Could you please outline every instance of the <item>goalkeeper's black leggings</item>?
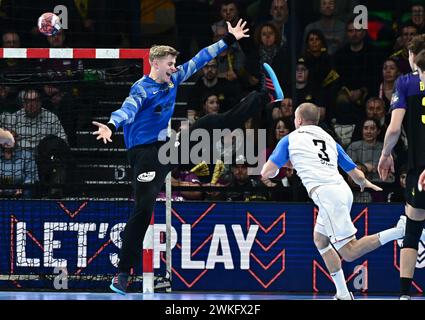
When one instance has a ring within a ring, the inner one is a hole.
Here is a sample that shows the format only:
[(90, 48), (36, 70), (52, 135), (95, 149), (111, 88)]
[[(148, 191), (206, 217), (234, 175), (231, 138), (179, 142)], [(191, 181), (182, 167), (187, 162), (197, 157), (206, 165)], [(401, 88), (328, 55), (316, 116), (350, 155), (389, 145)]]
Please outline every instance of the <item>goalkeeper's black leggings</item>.
[[(119, 264), (119, 271), (128, 273), (132, 267), (136, 267), (140, 263), (144, 236), (149, 225), (157, 196), (161, 189), (167, 174), (177, 166), (172, 164), (167, 165), (161, 164), (158, 158), (158, 151), (165, 142), (157, 142), (150, 144), (136, 146), (128, 150), (128, 160), (131, 166), (133, 172), (132, 183), (135, 195), (135, 200), (134, 209), (124, 229), (121, 250), (119, 255), (120, 259)], [(267, 102), (266, 94), (253, 91), (234, 107), (225, 113), (221, 114), (209, 114), (197, 120), (190, 129), (191, 130), (202, 128), (209, 130), (214, 129), (234, 129), (243, 126), (244, 122), (257, 113), (264, 107)]]

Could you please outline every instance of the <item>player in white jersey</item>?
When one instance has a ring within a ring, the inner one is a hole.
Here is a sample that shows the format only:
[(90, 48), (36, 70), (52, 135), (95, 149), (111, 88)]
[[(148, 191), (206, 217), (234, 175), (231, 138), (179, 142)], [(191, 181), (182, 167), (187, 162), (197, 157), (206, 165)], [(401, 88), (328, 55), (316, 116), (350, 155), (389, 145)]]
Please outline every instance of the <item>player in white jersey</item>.
[(319, 207), (319, 212), (314, 230), (314, 242), (326, 265), (336, 286), (336, 299), (345, 300), (353, 299), (352, 293), (348, 291), (339, 255), (345, 260), (350, 262), (390, 241), (404, 237), (404, 219), (395, 227), (357, 240), (355, 236), (357, 230), (351, 220), (350, 213), (353, 200), (352, 192), (348, 185), (338, 171), (338, 165), (359, 185), (362, 192), (366, 187), (378, 191), (383, 190), (367, 180), (362, 172), (356, 166), (342, 148), (333, 138), (317, 125), (319, 121), (320, 112), (314, 104), (304, 102), (295, 111), (295, 124), (296, 130), (280, 140), (274, 151), (262, 170), (262, 176), (266, 178), (273, 178), (282, 166), (293, 166), (313, 201)]

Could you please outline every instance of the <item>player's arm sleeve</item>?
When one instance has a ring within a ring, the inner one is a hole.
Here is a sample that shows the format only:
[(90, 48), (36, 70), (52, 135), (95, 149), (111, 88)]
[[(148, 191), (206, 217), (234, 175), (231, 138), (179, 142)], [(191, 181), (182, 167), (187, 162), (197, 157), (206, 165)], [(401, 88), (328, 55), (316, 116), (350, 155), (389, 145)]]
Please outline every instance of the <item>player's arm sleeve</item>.
[(177, 85), (185, 81), (191, 76), (204, 66), (211, 60), (217, 56), (235, 42), (236, 42), (236, 38), (230, 33), (225, 36), (225, 38), (201, 50), (197, 55), (187, 62), (180, 66), (178, 66), (178, 71), (173, 74), (174, 83)]
[(352, 170), (357, 167), (355, 163), (353, 161), (339, 144), (337, 142), (338, 160), (338, 165), (346, 172), (348, 172)]
[(269, 160), (273, 162), (278, 168), (280, 168), (288, 162), (289, 158), (289, 140), (288, 135), (287, 135), (280, 140), (273, 152), (269, 158)]
[(400, 76), (396, 81), (396, 82), (392, 96), (391, 103), (390, 111), (394, 110), (395, 109), (406, 109), (407, 107), (407, 92), (406, 79), (404, 76)]
[(143, 106), (146, 96), (146, 94), (142, 87), (137, 91), (131, 91), (129, 96), (125, 100), (122, 105), (121, 108), (113, 112), (112, 113), (110, 119), (108, 123), (108, 127), (113, 131), (114, 131), (124, 124), (128, 124), (133, 122), (135, 118), (136, 114)]

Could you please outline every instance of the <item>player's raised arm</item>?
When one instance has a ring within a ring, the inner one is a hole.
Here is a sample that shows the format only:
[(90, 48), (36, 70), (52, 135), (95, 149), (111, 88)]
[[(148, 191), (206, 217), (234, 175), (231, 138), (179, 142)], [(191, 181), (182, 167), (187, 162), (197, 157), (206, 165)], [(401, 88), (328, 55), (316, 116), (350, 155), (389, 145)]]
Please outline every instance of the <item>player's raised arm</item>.
[(235, 42), (243, 38), (249, 37), (248, 28), (245, 29), (246, 21), (240, 19), (234, 28), (232, 27), (228, 21), (228, 34), (224, 38), (213, 44), (203, 49), (194, 57), (190, 60), (177, 68), (177, 72), (173, 76), (175, 84), (178, 85), (182, 82), (186, 81), (189, 77), (193, 75), (210, 61), (233, 44)]

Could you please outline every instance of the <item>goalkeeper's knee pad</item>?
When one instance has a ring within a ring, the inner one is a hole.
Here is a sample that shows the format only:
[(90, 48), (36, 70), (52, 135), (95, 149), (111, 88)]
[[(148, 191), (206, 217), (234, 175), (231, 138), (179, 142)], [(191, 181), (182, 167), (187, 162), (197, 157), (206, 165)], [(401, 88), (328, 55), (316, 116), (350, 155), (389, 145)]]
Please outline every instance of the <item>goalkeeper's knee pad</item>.
[(409, 248), (413, 249), (418, 250), (418, 248), (419, 240), (422, 234), (424, 223), (424, 221), (416, 221), (412, 220), (408, 217), (407, 216), (406, 227), (405, 236), (404, 236), (402, 248)]

